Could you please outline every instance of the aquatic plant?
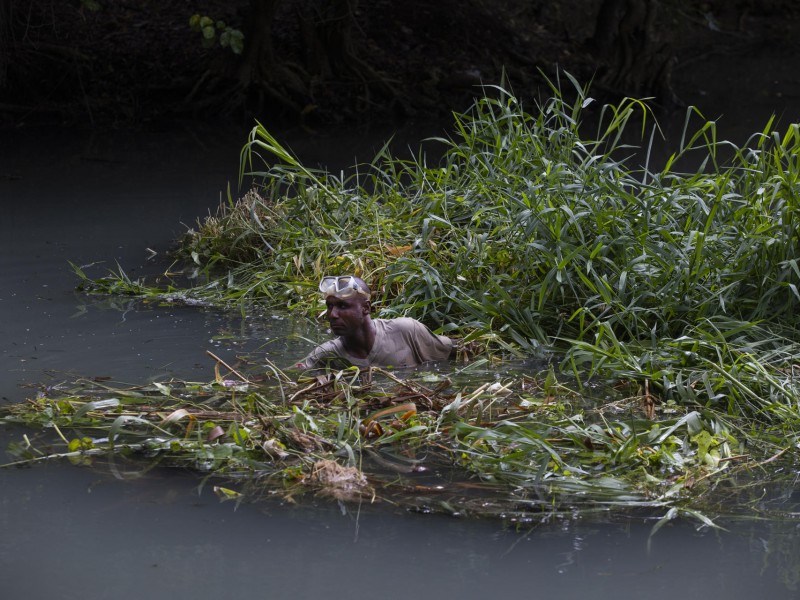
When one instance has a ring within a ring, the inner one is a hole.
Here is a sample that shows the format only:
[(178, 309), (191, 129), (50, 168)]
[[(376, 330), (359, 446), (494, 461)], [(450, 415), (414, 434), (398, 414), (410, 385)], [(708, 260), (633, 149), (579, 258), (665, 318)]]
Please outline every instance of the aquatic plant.
[[(322, 309), (316, 288), (320, 276), (355, 273), (371, 282), (379, 316), (415, 316), (441, 331), (481, 342), (489, 357), (544, 356), (572, 378), (581, 401), (548, 403), (522, 396), (513, 407), (474, 391), (461, 391), (445, 404), (418, 409), (411, 425), (367, 443), (355, 433), (362, 401), (348, 401), (344, 413), (331, 405), (311, 414), (306, 405), (292, 408), (291, 420), (319, 424), (333, 418), (337, 433), (324, 436), (354, 466), (355, 449), (399, 441), (437, 449), (464, 472), (512, 491), (521, 506), (556, 492), (668, 504), (677, 510), (695, 483), (717, 481), (719, 472), (742, 474), (794, 453), (800, 431), (800, 392), (796, 372), (800, 360), (798, 200), (800, 196), (800, 125), (792, 124), (781, 134), (769, 123), (741, 146), (719, 139), (717, 124), (688, 108), (682, 139), (672, 154), (657, 166), (651, 152), (658, 129), (643, 100), (630, 99), (601, 107), (569, 76), (551, 84), (551, 97), (527, 113), (518, 99), (501, 87), (455, 118), (451, 137), (434, 139), (443, 152), (431, 165), (423, 151), (408, 159), (393, 157), (388, 144), (370, 162), (339, 175), (307, 168), (261, 124), (255, 125), (241, 153), (241, 178), (255, 183), (238, 201), (229, 193), (226, 205), (183, 235), (176, 256), (190, 267), (166, 288), (128, 278), (122, 271), (94, 280), (77, 270), (85, 290), (225, 305), (262, 306), (315, 316)], [(622, 418), (591, 396), (596, 385), (628, 389), (642, 412)], [(644, 150), (631, 144), (631, 127), (646, 144)], [(352, 399), (350, 386), (338, 392)]]
[[(325, 377), (293, 379), (273, 366), (270, 376), (255, 384), (248, 373), (220, 369), (220, 359), (215, 380), (207, 383), (171, 381), (139, 386), (124, 386), (92, 381), (63, 382), (27, 402), (2, 408), (0, 422), (40, 426), (42, 432), (11, 447), (19, 465), (64, 458), (83, 466), (105, 466), (121, 478), (138, 477), (157, 464), (189, 468), (212, 479), (221, 498), (251, 501), (266, 497), (300, 500), (304, 495), (321, 495), (345, 502), (388, 503), (411, 510), (444, 512), (476, 517), (499, 517), (520, 523), (559, 517), (646, 509), (657, 516), (690, 515), (706, 525), (714, 524), (704, 512), (719, 510), (720, 491), (783, 456), (777, 443), (763, 441), (745, 449), (745, 434), (717, 412), (680, 409), (674, 405), (660, 407), (647, 419), (645, 397), (619, 394), (612, 398), (590, 398), (555, 380), (552, 370), (491, 382), (461, 386), (443, 377), (426, 383), (379, 369), (340, 371)], [(736, 513), (763, 514), (763, 505), (755, 501), (740, 503)]]
[[(413, 315), (441, 331), (483, 340), (485, 347), (518, 354), (543, 355), (556, 350), (563, 366), (583, 379), (598, 377), (647, 382), (653, 395), (699, 406), (716, 405), (768, 419), (795, 410), (797, 395), (790, 368), (800, 354), (797, 316), (799, 300), (798, 196), (800, 189), (800, 129), (793, 123), (783, 135), (772, 129), (772, 120), (742, 147), (718, 139), (716, 122), (707, 121), (693, 133), (688, 126), (700, 113), (691, 107), (678, 148), (660, 167), (651, 163), (654, 129), (644, 153), (627, 143), (634, 125), (644, 134), (650, 115), (643, 101), (628, 99), (596, 110), (594, 135), (587, 136), (584, 113), (595, 105), (587, 90), (567, 75), (573, 101), (569, 104), (559, 82), (552, 83), (552, 96), (529, 114), (512, 94), (498, 88), (466, 113), (455, 115), (452, 138), (436, 138), (444, 149), (442, 158), (430, 166), (423, 151), (410, 160), (393, 157), (386, 145), (371, 162), (340, 176), (307, 168), (260, 123), (253, 129), (241, 155), (241, 176), (254, 178), (253, 188), (186, 232), (177, 253), (190, 266), (197, 285), (155, 289), (143, 281), (132, 282), (121, 271), (95, 281), (80, 273), (86, 289), (217, 303), (248, 302), (313, 315), (321, 310), (315, 284), (323, 274), (357, 273), (373, 284), (379, 316)], [(695, 165), (695, 171), (680, 172), (677, 165)]]

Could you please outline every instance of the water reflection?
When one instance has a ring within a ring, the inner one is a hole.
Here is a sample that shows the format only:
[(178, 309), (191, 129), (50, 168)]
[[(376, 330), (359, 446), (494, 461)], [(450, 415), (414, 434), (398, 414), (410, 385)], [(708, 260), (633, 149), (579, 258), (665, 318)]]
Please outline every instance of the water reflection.
[(731, 531), (699, 531), (685, 522), (672, 523), (650, 540), (651, 523), (636, 521), (595, 523), (565, 518), (517, 529), (498, 527), (497, 522), (408, 514), (370, 505), (339, 507), (326, 501), (292, 506), (277, 501), (246, 504), (222, 503), (193, 477), (174, 471), (152, 472), (145, 480), (121, 481), (89, 469), (53, 466), (1, 473), (0, 520), (4, 533), (0, 540), (0, 585), (9, 597), (109, 598), (172, 597), (216, 598), (253, 592), (268, 597), (358, 597), (378, 589), (382, 598), (433, 597), (481, 598), (502, 595), (653, 599), (714, 597), (786, 599), (796, 597), (800, 568), (797, 527), (794, 522), (732, 524)]

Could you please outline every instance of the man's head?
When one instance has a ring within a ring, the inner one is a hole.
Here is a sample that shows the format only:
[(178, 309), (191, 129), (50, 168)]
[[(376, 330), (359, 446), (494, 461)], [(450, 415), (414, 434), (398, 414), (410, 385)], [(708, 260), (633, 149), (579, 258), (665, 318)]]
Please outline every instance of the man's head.
[(354, 276), (345, 276), (341, 277), (327, 277), (322, 279), (319, 286), (320, 291), (324, 294), (327, 308), (326, 315), (333, 333), (338, 336), (350, 337), (358, 335), (370, 321), (370, 290), (364, 281)]

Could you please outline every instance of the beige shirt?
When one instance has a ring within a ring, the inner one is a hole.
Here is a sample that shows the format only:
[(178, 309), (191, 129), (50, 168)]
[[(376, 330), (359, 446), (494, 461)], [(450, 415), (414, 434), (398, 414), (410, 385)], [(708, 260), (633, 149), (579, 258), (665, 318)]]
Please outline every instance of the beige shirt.
[(412, 318), (403, 317), (394, 319), (372, 319), (375, 329), (375, 341), (367, 358), (357, 358), (347, 353), (340, 338), (323, 343), (308, 355), (302, 362), (305, 368), (313, 368), (328, 365), (334, 368), (345, 368), (352, 365), (362, 368), (371, 366), (400, 368), (416, 366), (428, 361), (444, 360), (449, 357), (454, 345), (453, 340), (445, 336), (435, 335), (422, 323)]

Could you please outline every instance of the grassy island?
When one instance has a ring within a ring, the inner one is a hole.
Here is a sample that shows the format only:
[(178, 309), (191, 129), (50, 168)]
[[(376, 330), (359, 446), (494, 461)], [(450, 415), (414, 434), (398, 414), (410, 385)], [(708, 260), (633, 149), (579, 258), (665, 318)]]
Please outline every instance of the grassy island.
[[(221, 364), (212, 383), (173, 382), (123, 389), (76, 383), (7, 410), (4, 419), (54, 429), (64, 448), (46, 452), (29, 443), (17, 448), (20, 461), (44, 460), (56, 454), (85, 462), (95, 456), (161, 459), (235, 481), (218, 487), (224, 497), (269, 493), (295, 497), (309, 488), (342, 500), (382, 500), (417, 509), (528, 520), (554, 515), (654, 506), (665, 521), (683, 513), (710, 525), (716, 515), (792, 512), (770, 503), (784, 485), (793, 486), (800, 432), (800, 290), (800, 124), (776, 132), (771, 121), (741, 146), (718, 139), (716, 124), (689, 108), (683, 135), (673, 154), (656, 165), (649, 150), (659, 130), (644, 102), (631, 99), (598, 108), (586, 90), (568, 75), (551, 86), (552, 95), (528, 113), (513, 95), (498, 87), (464, 114), (457, 114), (441, 158), (431, 165), (422, 152), (410, 160), (393, 157), (387, 146), (370, 162), (339, 176), (306, 167), (259, 123), (241, 153), (242, 177), (254, 177), (255, 186), (183, 235), (177, 252), (196, 284), (157, 287), (119, 272), (95, 281), (78, 272), (87, 291), (166, 298), (228, 306), (260, 306), (313, 316), (321, 310), (316, 285), (322, 275), (357, 274), (372, 284), (380, 317), (414, 316), (439, 331), (477, 343), (483, 350), (477, 361), (452, 365), (453, 372), (342, 371), (319, 379), (261, 364), (260, 376)], [(539, 359), (540, 369), (526, 369), (524, 359)], [(447, 481), (430, 480), (432, 469)]]

